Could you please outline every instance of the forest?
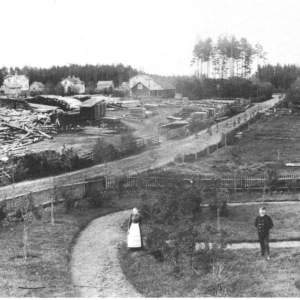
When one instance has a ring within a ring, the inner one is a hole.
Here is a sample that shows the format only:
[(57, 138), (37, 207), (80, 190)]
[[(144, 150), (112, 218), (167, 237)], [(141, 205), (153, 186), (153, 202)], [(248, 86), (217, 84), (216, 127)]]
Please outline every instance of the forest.
[(111, 65), (77, 65), (73, 64), (68, 66), (53, 66), (50, 68), (40, 68), (25, 66), (21, 68), (8, 68), (3, 66), (0, 70), (0, 84), (2, 84), (4, 77), (9, 74), (15, 74), (15, 73), (27, 75), (31, 84), (36, 81), (41, 82), (46, 85), (46, 92), (49, 94), (55, 94), (60, 93), (61, 89), (57, 86), (64, 77), (71, 76), (78, 77), (85, 82), (87, 94), (94, 89), (98, 81), (104, 81), (113, 80), (115, 86), (117, 87), (122, 84), (122, 82), (126, 81), (128, 82), (130, 78), (138, 74), (138, 70), (134, 69), (130, 66), (124, 66), (123, 64)]
[[(153, 74), (148, 74), (154, 78), (161, 78), (173, 84), (176, 88), (176, 92), (188, 97), (192, 100), (219, 97), (240, 97), (251, 98), (253, 102), (259, 102), (270, 98), (273, 92), (287, 92), (294, 87), (294, 93), (289, 92), (294, 101), (300, 101), (300, 97), (296, 89), (299, 85), (295, 83), (300, 74), (300, 67), (293, 65), (283, 65), (259, 64), (264, 60), (266, 55), (261, 45), (252, 46), (243, 37), (239, 42), (234, 36), (228, 37), (219, 37), (217, 42), (213, 44), (212, 39), (208, 38), (204, 40), (199, 39), (194, 48), (192, 64), (196, 64), (196, 71), (194, 76), (164, 76)], [(20, 68), (8, 68), (4, 66), (0, 69), (0, 84), (2, 84), (3, 80), (6, 75), (15, 73), (28, 75), (31, 84), (36, 80), (45, 84), (45, 94), (61, 94), (62, 90), (59, 82), (64, 78), (70, 75), (78, 77), (85, 82), (86, 90), (86, 94), (94, 94), (97, 81), (113, 80), (115, 87), (119, 86), (124, 82), (128, 82), (131, 77), (142, 73), (135, 68), (121, 64), (115, 65), (77, 65), (53, 66), (49, 68), (39, 68), (27, 66)], [(256, 58), (258, 65), (254, 74), (252, 68)]]
[(261, 61), (265, 59), (266, 54), (260, 44), (252, 45), (248, 42), (246, 38), (242, 38), (239, 40), (233, 35), (229, 36), (225, 35), (220, 35), (215, 43), (210, 37), (204, 39), (198, 38), (192, 53), (192, 64), (197, 64), (198, 76), (201, 79), (204, 75), (213, 78), (218, 78), (239, 77), (249, 79), (251, 75), (251, 68), (255, 58), (256, 60), (257, 66)]

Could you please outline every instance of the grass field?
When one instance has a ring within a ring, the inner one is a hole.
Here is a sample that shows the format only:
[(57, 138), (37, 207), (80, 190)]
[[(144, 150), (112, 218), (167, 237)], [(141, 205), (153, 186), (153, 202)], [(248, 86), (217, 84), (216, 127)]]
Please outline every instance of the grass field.
[[(181, 276), (179, 279), (173, 276), (170, 264), (157, 262), (154, 258), (150, 256), (145, 252), (137, 252), (129, 253), (124, 243), (119, 255), (123, 271), (128, 279), (138, 291), (146, 297), (211, 297), (216, 296), (223, 297), (300, 297), (300, 292), (296, 286), (299, 287), (300, 277), (299, 269), (300, 257), (299, 249), (277, 249), (271, 250), (272, 256), (271, 260), (267, 261), (259, 256), (259, 250), (250, 250), (226, 251), (223, 255), (222, 267), (217, 277), (211, 270), (207, 273), (203, 271), (194, 276)], [(223, 290), (215, 291), (222, 286)]]
[(70, 212), (66, 213), (63, 206), (57, 206), (55, 210), (55, 225), (50, 225), (50, 215), (49, 210), (44, 211), (43, 217), (40, 221), (36, 221), (29, 229), (28, 238), (29, 245), (28, 250), (28, 259), (25, 263), (23, 259), (23, 225), (19, 223), (15, 225), (0, 227), (0, 242), (1, 246), (0, 257), (1, 272), (0, 273), (0, 298), (7, 297), (72, 297), (80, 297), (78, 290), (73, 286), (70, 271), (70, 262), (73, 244), (76, 242), (76, 237), (87, 225), (93, 219), (116, 211), (128, 209), (136, 205), (137, 199), (130, 194), (125, 195), (120, 199), (115, 195), (116, 200), (101, 208), (94, 209), (82, 208), (73, 208)]
[[(172, 266), (169, 261), (159, 262), (145, 251), (129, 253), (124, 243), (119, 254), (120, 263), (127, 278), (140, 293), (147, 297), (196, 297), (219, 296), (242, 297), (295, 297), (300, 295), (300, 291), (296, 287), (300, 281), (300, 274), (299, 269), (300, 257), (299, 248), (273, 249), (271, 243), (271, 260), (267, 261), (259, 255), (261, 251), (244, 249), (240, 250), (225, 250), (220, 260), (216, 261), (215, 267), (217, 271), (214, 274), (212, 268), (208, 269), (205, 262), (198, 272), (192, 275), (186, 271), (181, 277), (175, 277), (172, 271)], [(226, 231), (228, 240), (235, 242), (242, 241), (257, 241), (257, 230), (254, 226), (254, 221), (260, 205), (230, 207), (228, 217), (221, 217), (221, 229)], [(267, 204), (267, 212), (273, 219), (274, 227), (271, 231), (270, 236), (271, 240), (277, 240), (300, 239), (299, 228), (300, 204)], [(199, 218), (194, 224), (200, 230), (207, 225), (217, 226), (216, 217), (211, 215), (208, 209), (204, 209)], [(144, 235), (149, 231), (147, 224), (142, 227)]]
[[(196, 162), (186, 163), (178, 163), (167, 166), (167, 169), (176, 173), (189, 174), (215, 174), (224, 175), (231, 174), (235, 171), (239, 173), (251, 176), (262, 175), (269, 165), (278, 162), (278, 152), (279, 150), (280, 170), (280, 174), (300, 173), (300, 167), (285, 167), (283, 163), (292, 162), (290, 163), (300, 162), (300, 134), (299, 130), (300, 124), (300, 116), (269, 116), (269, 118), (254, 124), (250, 131), (246, 134), (234, 144), (226, 148), (222, 148), (218, 151), (198, 159)], [(241, 164), (235, 165), (232, 156), (232, 150), (238, 151), (241, 158)]]

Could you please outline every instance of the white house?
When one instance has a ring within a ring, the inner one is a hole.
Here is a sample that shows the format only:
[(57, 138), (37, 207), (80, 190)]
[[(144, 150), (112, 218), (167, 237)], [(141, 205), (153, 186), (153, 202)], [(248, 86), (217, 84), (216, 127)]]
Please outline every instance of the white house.
[(15, 75), (7, 75), (4, 79), (4, 80), (3, 84), (8, 87), (10, 86), (14, 86), (15, 87), (17, 85), (21, 87), (21, 91), (24, 92), (28, 92), (29, 90), (29, 78), (25, 75), (18, 75), (16, 71)]
[(73, 92), (78, 93), (80, 94), (85, 93), (85, 83), (78, 78), (74, 76), (68, 76), (68, 77), (63, 79), (61, 82), (61, 84), (64, 88), (65, 93), (66, 93), (70, 90), (69, 89)]

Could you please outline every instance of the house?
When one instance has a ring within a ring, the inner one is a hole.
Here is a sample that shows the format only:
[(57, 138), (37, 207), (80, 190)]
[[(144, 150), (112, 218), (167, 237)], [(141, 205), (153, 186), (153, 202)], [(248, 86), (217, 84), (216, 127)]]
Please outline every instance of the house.
[(169, 83), (160, 79), (154, 79), (151, 77), (147, 75), (137, 75), (130, 79), (129, 86), (130, 96), (139, 97), (156, 97), (173, 98), (175, 94), (175, 87)]
[(0, 90), (0, 94), (2, 95), (15, 96), (19, 96), (17, 95), (21, 94), (22, 88), (20, 84), (13, 82), (9, 82), (11, 83), (5, 83), (1, 86)]
[(97, 84), (97, 88), (96, 88), (100, 93), (101, 91), (112, 92), (114, 89), (114, 85), (113, 81), (98, 81)]
[(45, 85), (43, 83), (39, 82), (35, 82), (37, 81), (33, 82), (30, 86), (30, 92), (43, 92), (45, 89)]
[(80, 94), (85, 93), (85, 83), (78, 78), (74, 76), (67, 76), (69, 77), (65, 78), (61, 81), (61, 85), (63, 86), (65, 94), (66, 93), (70, 92), (78, 93)]
[(1, 88), (1, 92), (2, 94), (11, 95), (17, 95), (21, 93), (21, 92), (25, 93), (29, 91), (29, 78), (25, 75), (20, 75), (16, 72), (14, 76), (10, 74), (4, 77), (4, 80), (3, 85)]

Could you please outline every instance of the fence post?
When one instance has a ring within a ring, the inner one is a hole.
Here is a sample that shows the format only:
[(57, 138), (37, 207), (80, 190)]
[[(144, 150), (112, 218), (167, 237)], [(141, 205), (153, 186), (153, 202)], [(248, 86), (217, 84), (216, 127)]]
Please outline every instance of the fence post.
[(236, 193), (237, 186), (236, 179), (236, 171), (235, 169), (234, 176), (234, 193)]
[(220, 207), (218, 207), (217, 210), (217, 230), (220, 231)]
[(207, 146), (207, 154), (209, 155), (210, 154), (209, 151), (209, 143)]

